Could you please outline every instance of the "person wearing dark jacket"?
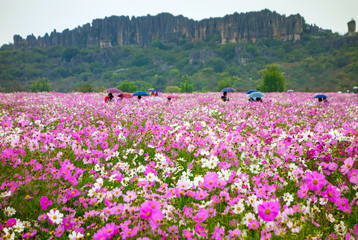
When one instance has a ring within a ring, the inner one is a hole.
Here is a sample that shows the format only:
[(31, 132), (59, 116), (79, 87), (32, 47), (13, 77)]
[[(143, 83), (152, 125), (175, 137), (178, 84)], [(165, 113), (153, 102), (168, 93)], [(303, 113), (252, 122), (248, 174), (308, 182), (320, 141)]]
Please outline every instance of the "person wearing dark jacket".
[(113, 101), (113, 97), (114, 97), (112, 93), (109, 93), (105, 98), (105, 103), (112, 102)]

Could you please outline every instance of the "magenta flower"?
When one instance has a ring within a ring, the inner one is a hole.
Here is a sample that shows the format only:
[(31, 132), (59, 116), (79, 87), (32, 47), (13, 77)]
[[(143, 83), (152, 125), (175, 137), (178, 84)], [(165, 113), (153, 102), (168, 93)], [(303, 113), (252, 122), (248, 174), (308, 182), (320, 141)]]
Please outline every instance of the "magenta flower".
[(358, 185), (358, 169), (355, 169), (349, 172), (348, 173), (348, 177), (350, 182), (355, 184)]
[(195, 227), (195, 232), (199, 235), (205, 238), (207, 235), (207, 234), (204, 227), (202, 225), (198, 224), (196, 224)]
[(214, 231), (212, 237), (212, 239), (219, 240), (220, 240), (224, 237), (225, 233), (224, 228), (222, 227), (220, 228), (217, 226)]
[(319, 191), (327, 182), (325, 178), (324, 174), (317, 172), (310, 172), (312, 173), (307, 173), (306, 182), (307, 186), (310, 190), (314, 190)]
[(306, 184), (300, 186), (300, 190), (297, 191), (298, 197), (300, 198), (304, 198), (306, 197), (309, 190)]
[(22, 238), (25, 239), (34, 237), (37, 233), (37, 230), (33, 230), (35, 231), (24, 233), (22, 236)]
[(241, 235), (241, 233), (240, 229), (237, 228), (233, 230), (229, 230), (229, 233), (230, 237), (234, 238), (235, 239), (237, 237)]
[(53, 203), (52, 201), (48, 200), (49, 199), (45, 196), (42, 196), (40, 200), (41, 209), (46, 210), (49, 205), (50, 207)]
[(15, 218), (12, 218), (8, 219), (5, 225), (7, 226), (5, 227), (11, 227), (15, 225), (16, 223), (16, 219)]
[(211, 190), (217, 186), (218, 181), (218, 177), (219, 177), (218, 173), (214, 172), (208, 172), (204, 177), (204, 185), (207, 189)]
[(340, 192), (337, 187), (330, 185), (328, 185), (326, 190), (323, 194), (323, 196), (327, 198), (329, 200), (334, 203), (335, 202), (338, 200), (339, 200), (340, 196)]
[(197, 123), (194, 125), (194, 129), (197, 131), (199, 131), (203, 128), (202, 127), (201, 123)]
[(254, 220), (250, 220), (248, 225), (249, 229), (254, 230), (256, 230), (260, 225), (260, 224), (257, 220), (253, 219)]
[(65, 230), (65, 228), (61, 225), (59, 225), (55, 230), (54, 232), (56, 237), (61, 237)]
[(154, 212), (152, 208), (148, 206), (142, 206), (140, 209), (140, 217), (144, 219), (150, 219), (152, 217), (153, 213)]
[(134, 237), (138, 232), (139, 227), (137, 226), (132, 229), (127, 228), (122, 231), (124, 232), (121, 232), (121, 235), (123, 239)]
[(201, 200), (205, 199), (208, 195), (207, 191), (202, 189), (201, 189), (195, 193), (195, 199), (200, 200)]
[(185, 229), (184, 231), (183, 229), (183, 234), (186, 238), (190, 240), (193, 239), (193, 233), (191, 232), (187, 229)]
[(197, 214), (195, 215), (194, 220), (198, 223), (204, 222), (207, 219), (208, 215), (208, 210), (201, 208)]
[(113, 223), (110, 223), (106, 224), (106, 225), (103, 229), (103, 231), (107, 233), (109, 239), (113, 238), (113, 236), (119, 233), (119, 227), (112, 222)]
[(168, 228), (168, 232), (172, 234), (177, 234), (178, 232), (178, 227), (174, 225), (173, 225)]
[(271, 201), (267, 202), (263, 202), (263, 203), (258, 205), (258, 215), (265, 221), (272, 221), (275, 219), (279, 212), (281, 207), (279, 203), (275, 201)]

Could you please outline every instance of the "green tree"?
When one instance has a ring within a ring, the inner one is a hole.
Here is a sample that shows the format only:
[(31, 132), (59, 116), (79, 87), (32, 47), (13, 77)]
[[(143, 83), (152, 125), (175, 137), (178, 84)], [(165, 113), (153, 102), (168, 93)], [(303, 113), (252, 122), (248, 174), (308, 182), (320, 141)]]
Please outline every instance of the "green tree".
[(78, 48), (74, 47), (68, 47), (68, 49), (67, 47), (63, 53), (63, 58), (66, 62), (70, 62), (70, 60), (80, 52)]
[(172, 93), (178, 93), (182, 90), (177, 86), (167, 86), (165, 90), (165, 92)]
[(93, 84), (88, 82), (87, 82), (80, 84), (75, 90), (79, 92), (83, 92), (84, 93), (89, 92), (93, 92), (95, 91), (94, 88)]
[(184, 81), (186, 82), (181, 83), (180, 86), (181, 89), (180, 92), (185, 93), (190, 93), (194, 91), (194, 84), (189, 84), (187, 80)]
[(208, 60), (206, 66), (211, 67), (212, 67), (215, 72), (223, 72), (225, 68), (226, 62), (224, 59), (216, 57), (217, 58), (212, 58)]
[(224, 88), (231, 87), (232, 87), (231, 79), (232, 78), (228, 77), (226, 78), (225, 78), (221, 80), (217, 83), (218, 89), (217, 87), (218, 91), (219, 91)]
[(268, 65), (264, 71), (263, 77), (263, 81), (258, 88), (259, 90), (267, 92), (281, 92), (285, 91), (286, 86), (286, 82), (284, 77), (282, 73), (277, 66), (272, 64), (273, 65)]
[(124, 82), (120, 84), (117, 88), (118, 88), (123, 92), (135, 92), (137, 89), (137, 85), (133, 82), (128, 82), (126, 79)]
[(34, 92), (49, 92), (51, 89), (51, 87), (48, 79), (44, 78), (37, 78), (33, 83), (32, 81), (31, 87), (31, 91)]

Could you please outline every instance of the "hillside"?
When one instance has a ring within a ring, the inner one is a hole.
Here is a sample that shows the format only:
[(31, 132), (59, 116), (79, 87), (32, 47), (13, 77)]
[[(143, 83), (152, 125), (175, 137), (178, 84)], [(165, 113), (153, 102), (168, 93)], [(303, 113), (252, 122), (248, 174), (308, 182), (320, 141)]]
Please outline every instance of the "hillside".
[(340, 36), (328, 30), (323, 30), (316, 26), (307, 25), (302, 17), (298, 15), (286, 17), (267, 10), (261, 12), (229, 15), (224, 17), (195, 21), (180, 16), (176, 17), (168, 14), (138, 18), (111, 17), (102, 20), (98, 19), (87, 25), (60, 33), (54, 32), (38, 39), (29, 36), (25, 39), (15, 35), (13, 45), (3, 45), (0, 50), (0, 91), (10, 92), (15, 91), (27, 91), (31, 89), (31, 84), (38, 78), (45, 78), (49, 80), (54, 91), (68, 92), (79, 88), (85, 84), (99, 90), (110, 87), (114, 87), (126, 81), (135, 83), (138, 90), (154, 87), (163, 92), (167, 86), (177, 86), (186, 81), (193, 83), (196, 91), (215, 91), (222, 85), (230, 85), (241, 91), (256, 87), (262, 80), (261, 71), (269, 64), (277, 64), (284, 73), (287, 83), (287, 88), (299, 91), (346, 91), (358, 83), (358, 38), (356, 34), (349, 36)]

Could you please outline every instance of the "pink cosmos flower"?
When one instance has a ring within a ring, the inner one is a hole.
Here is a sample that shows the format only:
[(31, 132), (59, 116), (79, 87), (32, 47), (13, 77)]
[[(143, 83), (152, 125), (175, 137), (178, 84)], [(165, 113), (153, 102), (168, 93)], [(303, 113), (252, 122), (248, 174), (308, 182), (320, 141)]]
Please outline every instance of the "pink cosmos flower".
[(103, 229), (104, 232), (106, 232), (109, 239), (113, 238), (113, 236), (119, 233), (119, 227), (112, 222), (113, 223), (110, 223), (106, 224), (106, 225)]
[(224, 229), (222, 226), (221, 228), (218, 226), (217, 226), (214, 231), (212, 237), (212, 239), (219, 240), (220, 240), (224, 237), (225, 233)]
[(41, 214), (38, 218), (39, 221), (43, 221), (47, 219), (47, 215), (45, 214)]
[(271, 232), (267, 232), (264, 230), (261, 231), (261, 236), (260, 240), (267, 240), (271, 239)]
[(351, 206), (349, 205), (349, 201), (348, 199), (343, 197), (343, 198), (338, 199), (335, 203), (335, 204), (339, 210), (340, 210), (346, 213), (350, 213), (351, 211)]
[(272, 221), (275, 219), (279, 212), (281, 207), (279, 203), (275, 201), (271, 201), (267, 202), (263, 202), (263, 203), (258, 205), (258, 215), (265, 221)]
[(250, 220), (248, 225), (249, 229), (254, 230), (256, 230), (260, 225), (260, 223), (255, 219), (251, 220)]
[(350, 182), (355, 184), (358, 185), (358, 169), (353, 169), (352, 171), (348, 172), (348, 177)]
[(195, 199), (200, 200), (201, 200), (205, 199), (208, 195), (207, 191), (202, 189), (201, 189), (195, 193)]
[(207, 235), (207, 234), (204, 227), (202, 225), (198, 224), (196, 224), (195, 227), (195, 231), (198, 235), (204, 237), (204, 239)]
[(137, 225), (136, 227), (135, 227), (132, 229), (127, 228), (123, 230), (124, 231), (120, 233), (123, 239), (134, 237), (138, 232), (139, 228)]
[(304, 198), (306, 197), (309, 190), (306, 184), (300, 186), (300, 190), (297, 191), (298, 197), (300, 198)]
[(241, 235), (241, 233), (240, 229), (237, 228), (233, 230), (229, 230), (229, 233), (230, 237), (234, 238), (235, 239), (237, 237)]
[(336, 187), (332, 185), (328, 185), (326, 190), (323, 194), (324, 198), (325, 197), (329, 200), (334, 203), (335, 202), (338, 200), (339, 200), (340, 196), (340, 192), (337, 187)]
[(49, 205), (50, 207), (53, 203), (52, 201), (48, 200), (49, 199), (45, 196), (42, 196), (40, 200), (41, 209), (46, 210)]
[(126, 193), (127, 194), (123, 196), (123, 200), (128, 203), (136, 199), (137, 197), (136, 192), (134, 191), (129, 191)]
[(55, 231), (55, 236), (57, 237), (61, 237), (65, 230), (65, 228), (61, 225), (60, 225), (55, 229), (54, 233)]
[(157, 211), (153, 213), (151, 218), (150, 219), (149, 223), (152, 229), (156, 229), (161, 223), (162, 219), (164, 218), (164, 214), (160, 211)]
[(16, 225), (16, 219), (15, 218), (11, 218), (9, 219), (8, 219), (5, 225), (7, 227), (11, 227), (15, 225)]
[(168, 228), (168, 232), (172, 234), (177, 234), (178, 232), (178, 227), (174, 225), (173, 225)]
[(310, 190), (314, 190), (319, 191), (327, 182), (325, 178), (325, 175), (321, 173), (314, 171), (316, 172), (307, 173), (306, 182), (307, 185)]
[(203, 128), (202, 127), (201, 123), (197, 123), (194, 125), (194, 129), (197, 131), (199, 131)]
[(208, 215), (208, 210), (207, 210), (203, 208), (202, 207), (196, 215), (195, 214), (194, 220), (198, 223), (204, 222), (207, 219)]
[(22, 238), (25, 239), (34, 237), (37, 233), (37, 230), (33, 230), (35, 231), (24, 233), (22, 236)]
[(354, 159), (352, 158), (348, 158), (344, 161), (344, 165), (341, 166), (340, 170), (344, 175), (348, 173), (347, 172), (351, 169), (354, 164)]
[(193, 233), (191, 232), (187, 229), (183, 230), (183, 235), (189, 240), (193, 239)]
[(107, 238), (107, 232), (106, 234), (105, 229), (100, 229), (100, 230), (96, 232), (93, 236), (93, 240), (106, 240)]
[(208, 172), (204, 177), (204, 185), (207, 189), (211, 190), (217, 186), (218, 181), (218, 177), (219, 177), (218, 173), (214, 172)]

